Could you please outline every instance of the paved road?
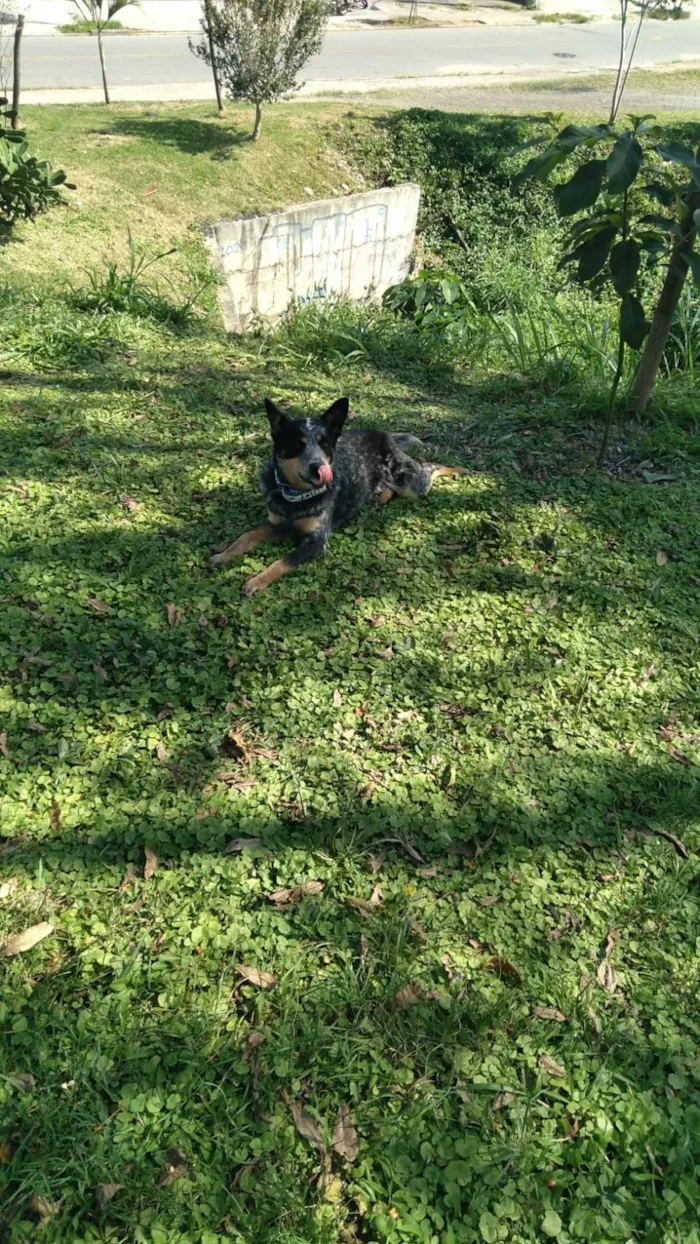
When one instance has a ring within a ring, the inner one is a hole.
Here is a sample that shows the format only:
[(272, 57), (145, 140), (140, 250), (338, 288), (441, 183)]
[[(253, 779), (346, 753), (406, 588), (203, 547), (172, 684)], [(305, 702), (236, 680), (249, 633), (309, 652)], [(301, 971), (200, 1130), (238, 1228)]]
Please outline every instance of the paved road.
[[(579, 71), (612, 66), (616, 59), (620, 25), (600, 22), (581, 26), (537, 25), (422, 29), (331, 31), (326, 36), (321, 53), (311, 61), (303, 76), (310, 82), (367, 79), (427, 78), (479, 72), (492, 73), (551, 71), (552, 76), (574, 68)], [(185, 35), (111, 36), (107, 44), (108, 76), (115, 88), (209, 82), (209, 69), (190, 53)], [(100, 87), (96, 41), (91, 36), (49, 37), (28, 37), (23, 44), (22, 84), (25, 89)], [(638, 66), (700, 57), (700, 20), (680, 23), (649, 23), (642, 33), (636, 59)]]

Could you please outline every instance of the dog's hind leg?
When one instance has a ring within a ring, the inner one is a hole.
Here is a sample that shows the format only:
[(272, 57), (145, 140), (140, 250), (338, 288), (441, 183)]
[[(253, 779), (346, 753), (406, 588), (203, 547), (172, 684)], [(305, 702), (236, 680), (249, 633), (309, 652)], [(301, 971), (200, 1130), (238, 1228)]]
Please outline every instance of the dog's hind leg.
[(210, 567), (218, 567), (227, 565), (236, 557), (241, 556), (253, 550), (263, 541), (281, 538), (281, 531), (271, 522), (267, 522), (240, 536), (237, 540), (220, 552), (212, 556), (209, 560)]
[(430, 484), (431, 488), (435, 479), (441, 476), (447, 477), (464, 476), (469, 474), (468, 469), (460, 466), (454, 467), (439, 465), (431, 465), (431, 473)]
[(467, 468), (443, 466), (439, 464), (418, 462), (410, 458), (402, 452), (398, 450), (392, 464), (391, 477), (391, 487), (397, 495), (405, 497), (418, 497), (427, 495), (431, 489), (435, 479), (441, 476), (459, 476), (468, 474)]

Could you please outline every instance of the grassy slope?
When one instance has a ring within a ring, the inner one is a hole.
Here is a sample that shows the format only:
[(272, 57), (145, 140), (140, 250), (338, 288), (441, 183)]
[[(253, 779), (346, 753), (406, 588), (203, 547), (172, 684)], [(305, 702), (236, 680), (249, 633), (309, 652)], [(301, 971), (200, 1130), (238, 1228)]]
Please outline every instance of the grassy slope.
[[(56, 935), (3, 967), (0, 1148), (0, 1238), (27, 1239), (43, 1212), (45, 1240), (209, 1244), (216, 1242), (560, 1240), (697, 1242), (698, 1066), (698, 482), (683, 454), (684, 430), (659, 423), (636, 448), (632, 472), (617, 479), (594, 471), (586, 429), (570, 404), (524, 384), (398, 373), (390, 344), (382, 363), (325, 368), (286, 349), (228, 342), (211, 322), (187, 337), (123, 317), (101, 361), (59, 373), (15, 360), (5, 375), (0, 536), (3, 755), (0, 937), (49, 918)], [(14, 273), (34, 279), (59, 261), (65, 273), (120, 238), (127, 217), (139, 235), (169, 241), (206, 215), (265, 206), (326, 189), (337, 167), (316, 126), (332, 109), (280, 112), (279, 155), (214, 142), (198, 156), (181, 149), (211, 123), (198, 110), (65, 110), (35, 114), (78, 183), (84, 211), (43, 221), (7, 258)], [(256, 469), (267, 448), (260, 401), (267, 391), (301, 409), (318, 408), (343, 389), (360, 419), (421, 433), (441, 458), (473, 464), (471, 478), (442, 484), (424, 505), (396, 503), (335, 537), (328, 560), (248, 602), (238, 595), (242, 578), (268, 559), (256, 554), (227, 574), (208, 575), (207, 550), (257, 520)], [(359, 1159), (318, 1190), (319, 1153), (296, 1134), (284, 1094), (305, 1104), (328, 1138), (338, 1107), (348, 1104), (359, 1132)], [(265, 896), (313, 878), (324, 892), (280, 909)], [(672, 432), (674, 482), (647, 485), (635, 464), (664, 465)], [(237, 962), (275, 974), (270, 992), (239, 982)], [(610, 994), (595, 982), (606, 947), (620, 986)], [(347, 900), (369, 897), (378, 883), (384, 906), (364, 917)], [(650, 828), (677, 833), (692, 854), (687, 860)], [(242, 854), (223, 850), (238, 835), (263, 840)], [(161, 861), (151, 881), (142, 880), (145, 846)], [(104, 1209), (95, 1200), (96, 1187), (124, 1184)], [(293, 173), (288, 142), (308, 157)], [(565, 1019), (538, 1017), (536, 1007), (556, 1007)], [(99, 127), (128, 141), (99, 140)]]

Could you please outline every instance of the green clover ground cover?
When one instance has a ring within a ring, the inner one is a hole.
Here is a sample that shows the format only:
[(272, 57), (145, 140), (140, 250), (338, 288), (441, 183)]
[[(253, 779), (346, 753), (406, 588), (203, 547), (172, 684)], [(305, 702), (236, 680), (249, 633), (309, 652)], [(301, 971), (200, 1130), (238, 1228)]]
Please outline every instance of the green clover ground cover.
[[(637, 429), (618, 472), (594, 470), (595, 436), (570, 399), (532, 383), (400, 365), (399, 349), (343, 363), (300, 353), (284, 329), (270, 344), (226, 340), (209, 314), (183, 332), (120, 313), (97, 331), (97, 318), (37, 300), (32, 318), (20, 292), (20, 320), (4, 376), (0, 488), (1, 815), (0, 944), (45, 920), (55, 931), (32, 950), (3, 959), (0, 1010), (0, 1238), (159, 1244), (509, 1241), (697, 1243), (700, 1159), (698, 774), (700, 769), (697, 469), (687, 451), (693, 422)], [(424, 503), (395, 502), (334, 537), (328, 559), (248, 601), (239, 594), (243, 578), (271, 558), (264, 547), (225, 574), (207, 571), (210, 548), (258, 521), (257, 469), (268, 448), (261, 403), (266, 392), (299, 410), (320, 409), (341, 391), (350, 392), (357, 421), (421, 434), (431, 456), (472, 466), (469, 478), (441, 482)]]

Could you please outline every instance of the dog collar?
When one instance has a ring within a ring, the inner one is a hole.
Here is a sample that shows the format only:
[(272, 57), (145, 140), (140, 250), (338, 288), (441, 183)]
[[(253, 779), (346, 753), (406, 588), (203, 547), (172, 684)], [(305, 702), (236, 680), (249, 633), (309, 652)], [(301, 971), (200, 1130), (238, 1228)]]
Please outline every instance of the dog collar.
[(281, 479), (275, 468), (275, 477), (276, 483), (284, 499), (289, 502), (296, 503), (315, 498), (323, 494), (327, 490), (328, 485), (324, 484), (317, 488), (307, 491), (301, 491), (294, 489)]

